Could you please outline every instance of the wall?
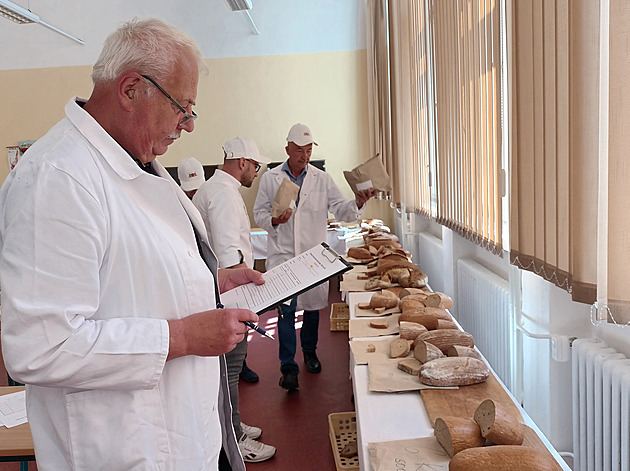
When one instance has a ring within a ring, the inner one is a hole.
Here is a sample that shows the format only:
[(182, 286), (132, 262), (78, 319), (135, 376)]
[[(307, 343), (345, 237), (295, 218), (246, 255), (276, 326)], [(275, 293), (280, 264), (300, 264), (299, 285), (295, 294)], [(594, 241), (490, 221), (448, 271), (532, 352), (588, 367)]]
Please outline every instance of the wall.
[[(569, 293), (560, 289), (538, 276), (509, 265), (507, 258), (495, 256), (459, 236), (448, 229), (424, 218), (397, 214), (395, 224), (398, 231), (406, 233), (404, 240), (406, 248), (412, 252), (422, 269), (424, 260), (433, 269), (441, 265), (441, 270), (429, 274), (429, 284), (443, 287), (444, 292), (457, 299), (456, 277), (454, 271), (458, 258), (472, 258), (494, 271), (510, 282), (512, 298), (517, 306), (521, 302), (521, 318), (526, 329), (533, 334), (549, 334), (573, 337), (597, 337), (630, 358), (630, 340), (627, 327), (592, 323), (590, 315), (591, 306), (573, 302)], [(518, 345), (516, 363), (518, 376), (513, 394), (559, 452), (572, 452), (572, 442), (571, 361), (559, 362), (552, 359), (550, 340), (531, 338), (517, 330)], [(452, 309), (456, 313), (457, 305)]]
[[(91, 89), (91, 64), (96, 60), (103, 40), (119, 23), (132, 17), (158, 16), (183, 29), (197, 41), (209, 67), (209, 74), (200, 78), (196, 109), (198, 116), (193, 134), (185, 134), (159, 160), (166, 166), (176, 166), (181, 159), (193, 156), (205, 164), (219, 164), (222, 160), (222, 143), (238, 135), (255, 139), (261, 153), (276, 161), (285, 161), (286, 135), (292, 124), (301, 122), (309, 125), (319, 145), (314, 150), (313, 159), (326, 159), (327, 169), (347, 197), (353, 197), (342, 172), (353, 168), (368, 158), (366, 53), (364, 26), (364, 0), (324, 1), (316, 3), (281, 0), (266, 3), (254, 0), (251, 15), (260, 34), (256, 35), (244, 12), (230, 12), (222, 0), (191, 0), (185, 9), (173, 10), (169, 1), (127, 3), (115, 0), (100, 6), (98, 18), (66, 0), (54, 0), (46, 3), (28, 5), (41, 17), (85, 40), (84, 47), (37, 25), (17, 25), (2, 19), (0, 31), (0, 88), (11, 93), (0, 93), (0, 148), (4, 154), (0, 161), (0, 181), (4, 180), (9, 170), (4, 147), (15, 145), (21, 140), (40, 138), (62, 116), (64, 104), (73, 96), (89, 97)], [(391, 224), (387, 202), (373, 200), (368, 203), (365, 217), (383, 217)], [(258, 178), (251, 188), (242, 190), (250, 216), (258, 186)]]

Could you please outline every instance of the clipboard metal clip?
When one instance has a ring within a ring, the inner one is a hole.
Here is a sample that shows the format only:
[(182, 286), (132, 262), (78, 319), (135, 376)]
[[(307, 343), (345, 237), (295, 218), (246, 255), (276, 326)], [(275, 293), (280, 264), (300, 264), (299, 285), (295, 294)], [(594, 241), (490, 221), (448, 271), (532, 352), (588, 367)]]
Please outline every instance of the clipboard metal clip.
[(334, 251), (333, 249), (326, 245), (325, 245), (322, 251), (322, 255), (331, 263), (332, 263), (336, 260), (341, 259), (341, 256)]

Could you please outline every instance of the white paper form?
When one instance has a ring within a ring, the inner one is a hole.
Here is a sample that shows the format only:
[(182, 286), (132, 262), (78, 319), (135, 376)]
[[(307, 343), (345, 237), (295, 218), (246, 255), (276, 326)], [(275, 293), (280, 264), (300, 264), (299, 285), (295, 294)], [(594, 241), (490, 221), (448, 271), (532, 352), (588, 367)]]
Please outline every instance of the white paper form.
[(26, 406), (25, 401), (25, 391), (21, 391), (0, 396), (0, 422), (8, 428), (10, 428), (27, 422)]
[(324, 242), (263, 274), (265, 281), (264, 285), (257, 285), (250, 283), (240, 286), (221, 295), (221, 301), (226, 308), (236, 308), (249, 309), (256, 313), (261, 313), (321, 283), (338, 274), (351, 269), (351, 265), (330, 248)]

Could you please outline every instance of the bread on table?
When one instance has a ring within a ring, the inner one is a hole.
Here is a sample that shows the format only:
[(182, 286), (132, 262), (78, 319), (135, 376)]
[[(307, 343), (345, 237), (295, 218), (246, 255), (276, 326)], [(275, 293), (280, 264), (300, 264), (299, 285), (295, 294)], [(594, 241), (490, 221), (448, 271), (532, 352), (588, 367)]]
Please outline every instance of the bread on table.
[(454, 455), (449, 464), (449, 471), (555, 471), (559, 469), (559, 466), (550, 454), (546, 452), (536, 450), (525, 446), (509, 445), (496, 445), (473, 448), (469, 448)]
[(438, 442), (450, 457), (452, 457), (461, 451), (470, 448), (483, 446), (486, 441), (481, 434), (480, 427), (473, 419), (469, 418), (450, 416), (436, 418), (434, 429), (434, 434)]
[(504, 409), (498, 404), (491, 399), (485, 399), (477, 408), (474, 414), (474, 420), (479, 426), (483, 437), (496, 444), (501, 445), (522, 445), (524, 438), (524, 428), (520, 421), (512, 414)]
[(482, 361), (472, 358), (462, 357), (446, 357), (434, 359), (422, 365), (419, 376), (421, 382), (428, 385), (446, 387), (471, 385), (480, 383), (486, 381), (490, 373), (489, 369), (486, 364)]

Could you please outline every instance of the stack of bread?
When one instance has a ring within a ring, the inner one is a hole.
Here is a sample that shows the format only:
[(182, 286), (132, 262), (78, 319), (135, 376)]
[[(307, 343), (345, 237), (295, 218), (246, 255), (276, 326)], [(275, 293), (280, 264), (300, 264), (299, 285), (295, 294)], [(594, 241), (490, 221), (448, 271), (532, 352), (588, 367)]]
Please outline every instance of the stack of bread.
[[(445, 387), (470, 385), (485, 381), (489, 375), (489, 369), (474, 348), (474, 339), (470, 334), (460, 329), (447, 310), (453, 305), (452, 300), (448, 295), (431, 291), (427, 288), (408, 288), (397, 287), (386, 289), (373, 295), (369, 303), (358, 308), (369, 308), (373, 309), (398, 307), (402, 314), (398, 317), (399, 327), (399, 336), (390, 343), (390, 357), (401, 358), (397, 367), (406, 372), (418, 376), (421, 382), (428, 385)], [(373, 319), (370, 324), (373, 328), (381, 328), (382, 319)]]
[(373, 290), (396, 287), (407, 288), (421, 288), (426, 286), (428, 281), (427, 276), (416, 264), (411, 261), (412, 256), (400, 244), (397, 236), (386, 231), (381, 228), (371, 229), (363, 235), (364, 243), (363, 247), (353, 247), (348, 250), (348, 258), (368, 263), (368, 269), (361, 277), (366, 280), (365, 289), (369, 291)]
[[(398, 287), (386, 289), (373, 295), (370, 305), (386, 304), (390, 308), (396, 301), (401, 312), (399, 318), (399, 335), (390, 344), (390, 358), (399, 358), (398, 368), (412, 375), (417, 375), (423, 384), (443, 387), (472, 385), (486, 381), (491, 372), (475, 347), (472, 335), (460, 329), (447, 310), (453, 306), (451, 298), (443, 293), (433, 292), (426, 288), (419, 289)], [(489, 398), (478, 405), (473, 417), (448, 416), (436, 418), (434, 432), (437, 440), (451, 458), (449, 471), (511, 471), (515, 469), (533, 471), (550, 471), (559, 469), (554, 459), (547, 453), (524, 445), (525, 427), (517, 416)], [(378, 324), (379, 318), (371, 321)]]
[[(389, 357), (399, 359), (397, 365), (400, 370), (418, 377), (422, 384), (440, 387), (465, 386), (483, 383), (490, 377), (490, 370), (475, 347), (473, 336), (461, 329), (448, 311), (454, 304), (447, 294), (431, 291), (427, 285), (427, 277), (412, 260), (411, 255), (403, 249), (396, 236), (377, 227), (367, 229), (363, 235), (364, 246), (348, 250), (348, 256), (366, 263), (368, 268), (364, 275), (366, 291), (379, 290), (372, 295), (369, 303), (359, 303), (358, 307), (386, 314), (396, 310), (402, 313), (398, 316), (399, 334), (389, 344)], [(550, 454), (524, 445), (525, 426), (520, 422), (521, 418), (491, 399), (487, 399), (478, 405), (473, 417), (447, 416), (436, 418), (434, 432), (437, 440), (451, 458), (449, 471), (503, 471), (512, 470), (542, 471), (558, 470), (559, 466)], [(377, 329), (386, 329), (395, 320), (382, 317), (370, 319), (370, 326)], [(367, 351), (376, 351), (370, 344)]]

